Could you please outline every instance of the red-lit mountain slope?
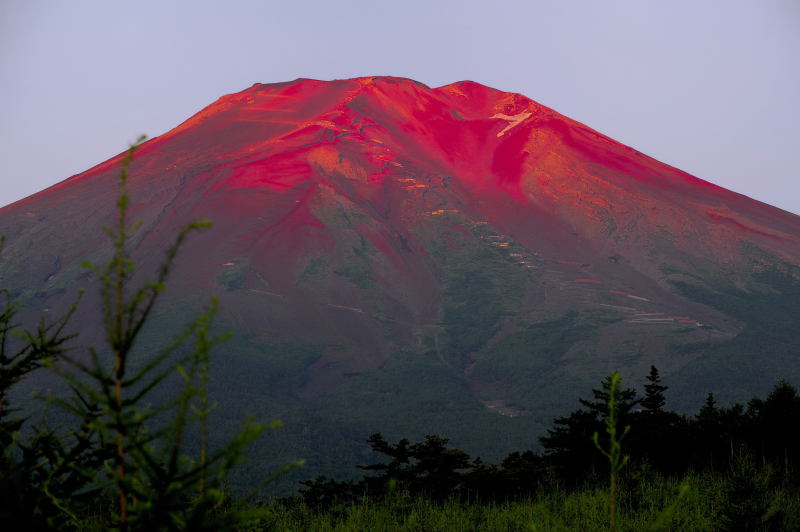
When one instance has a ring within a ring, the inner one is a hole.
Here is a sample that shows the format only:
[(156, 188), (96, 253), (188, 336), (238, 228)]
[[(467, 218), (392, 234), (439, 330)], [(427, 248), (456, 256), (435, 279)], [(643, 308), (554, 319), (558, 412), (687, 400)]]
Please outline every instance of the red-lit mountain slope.
[[(524, 416), (540, 407), (563, 408), (552, 388), (585, 385), (614, 368), (638, 377), (654, 362), (667, 374), (715, 383), (723, 351), (745, 332), (778, 323), (750, 299), (791, 293), (800, 257), (800, 221), (798, 217), (703, 181), (644, 155), (518, 94), (506, 93), (469, 81), (434, 88), (403, 78), (373, 77), (328, 82), (309, 79), (255, 86), (220, 99), (173, 130), (141, 146), (132, 168), (133, 215), (142, 221), (133, 250), (141, 271), (152, 271), (177, 229), (196, 217), (214, 220), (213, 230), (193, 237), (181, 254), (168, 294), (163, 323), (215, 293), (221, 297), (222, 322), (239, 335), (229, 363), (246, 358), (249, 379), (260, 371), (282, 374), (281, 394), (312, 402), (321, 399), (357, 410), (344, 396), (357, 385), (366, 404), (382, 394), (393, 357), (411, 357), (444, 371), (487, 415)], [(109, 249), (100, 227), (112, 220), (119, 156), (0, 210), (0, 231), (10, 239), (0, 271), (3, 283), (15, 290), (30, 309), (61, 307), (76, 286), (92, 285), (79, 261), (103, 259)], [(787, 369), (781, 354), (762, 355), (743, 349), (737, 363), (725, 363), (731, 396), (742, 381), (761, 386), (786, 370), (797, 374), (800, 364)], [(84, 329), (98, 322), (88, 309), (77, 320)], [(404, 372), (404, 386), (423, 386)], [(392, 415), (415, 417), (411, 406)], [(563, 392), (571, 401), (583, 388)]]

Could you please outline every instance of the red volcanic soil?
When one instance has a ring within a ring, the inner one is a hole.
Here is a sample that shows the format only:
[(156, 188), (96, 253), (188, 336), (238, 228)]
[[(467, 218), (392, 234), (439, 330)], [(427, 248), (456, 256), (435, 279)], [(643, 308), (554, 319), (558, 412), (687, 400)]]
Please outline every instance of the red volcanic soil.
[[(417, 345), (441, 324), (448, 257), (474, 244), (509, 251), (513, 263), (532, 272), (533, 280), (517, 289), (524, 294), (519, 312), (525, 319), (553, 315), (574, 306), (634, 304), (688, 323), (697, 320), (730, 326), (718, 313), (672, 294), (661, 271), (666, 264), (685, 271), (723, 267), (734, 276), (746, 273), (753, 261), (743, 253), (743, 242), (786, 261), (800, 264), (800, 218), (704, 181), (644, 155), (527, 98), (466, 81), (435, 88), (404, 78), (369, 77), (335, 81), (303, 80), (254, 86), (219, 99), (174, 129), (141, 145), (131, 170), (132, 215), (143, 222), (132, 243), (141, 272), (154, 268), (177, 229), (193, 218), (213, 219), (214, 229), (191, 240), (183, 251), (173, 280), (175, 301), (217, 292), (223, 299), (224, 319), (234, 327), (278, 341), (314, 340), (332, 347), (312, 371), (351, 372), (374, 366), (400, 346)], [(101, 260), (108, 248), (98, 228), (112, 220), (119, 156), (0, 210), (0, 231), (8, 234), (10, 259), (3, 272), (31, 301), (50, 306), (83, 276), (76, 264), (82, 259)]]
[[(615, 237), (624, 240), (636, 229), (661, 227), (683, 239), (693, 238), (718, 252), (747, 232), (773, 242), (777, 252), (797, 241), (797, 218), (686, 174), (616, 142), (521, 95), (502, 92), (467, 80), (434, 89), (403, 78), (371, 77), (327, 82), (307, 79), (267, 85), (257, 84), (239, 93), (224, 96), (172, 130), (140, 147), (132, 189), (145, 195), (139, 202), (157, 202), (157, 192), (174, 195), (171, 202), (178, 206), (185, 195), (194, 194), (193, 204), (203, 204), (218, 195), (260, 194), (252, 208), (271, 214), (267, 226), (282, 226), (284, 233), (322, 227), (306, 209), (321, 187), (330, 186), (335, 193), (354, 201), (370, 202), (376, 215), (393, 203), (398, 187), (408, 194), (430, 186), (412, 179), (427, 177), (451, 180), (462, 199), (492, 222), (509, 216), (509, 199), (528, 211), (545, 209), (593, 240), (609, 220), (616, 222)], [(115, 174), (119, 156), (2, 210), (6, 219), (27, 208), (48, 203), (62, 204), (84, 192), (83, 182), (98, 188), (97, 178)], [(227, 201), (225, 215), (247, 220), (248, 200)], [(236, 209), (243, 202), (245, 213)]]

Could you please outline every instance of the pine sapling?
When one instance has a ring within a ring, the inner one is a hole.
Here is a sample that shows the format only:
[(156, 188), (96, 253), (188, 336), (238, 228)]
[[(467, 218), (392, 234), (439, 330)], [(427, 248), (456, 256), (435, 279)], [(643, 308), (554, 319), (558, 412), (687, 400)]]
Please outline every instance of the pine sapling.
[(609, 513), (610, 530), (614, 532), (618, 531), (617, 520), (617, 490), (619, 473), (629, 460), (629, 456), (623, 455), (621, 442), (630, 430), (630, 426), (625, 426), (620, 433), (619, 426), (619, 396), (621, 377), (617, 371), (609, 375), (609, 382), (607, 406), (607, 415), (604, 421), (605, 431), (608, 437), (608, 447), (604, 449), (599, 440), (599, 435), (596, 431), (592, 437), (594, 443), (598, 450), (608, 459), (610, 467)]

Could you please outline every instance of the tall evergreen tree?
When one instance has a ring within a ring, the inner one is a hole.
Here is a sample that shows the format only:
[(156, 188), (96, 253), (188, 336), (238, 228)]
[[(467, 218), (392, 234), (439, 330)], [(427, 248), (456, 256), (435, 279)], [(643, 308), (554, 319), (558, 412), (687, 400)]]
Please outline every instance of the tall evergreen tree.
[(790, 456), (796, 449), (800, 448), (800, 395), (795, 387), (784, 380), (777, 383), (764, 400), (757, 398), (752, 399), (748, 404), (747, 415), (750, 421), (747, 438), (753, 449), (764, 458), (776, 462), (778, 466), (786, 472), (792, 470)]
[[(611, 376), (610, 375), (601, 380), (601, 389), (592, 389), (593, 400), (579, 399), (579, 402), (591, 412), (595, 414), (599, 417), (603, 417), (606, 413), (612, 384)], [(636, 390), (631, 388), (624, 388), (617, 391), (618, 410), (621, 422), (629, 415), (640, 402), (637, 396)]]
[[(603, 379), (600, 389), (592, 389), (593, 400), (578, 399), (585, 408), (571, 412), (568, 416), (554, 419), (554, 428), (548, 430), (548, 434), (539, 439), (544, 449), (545, 455), (560, 476), (569, 482), (581, 482), (594, 473), (598, 472), (603, 461), (591, 440), (592, 435), (596, 432), (601, 433), (601, 440), (604, 440), (603, 424), (601, 420), (606, 416), (612, 383), (610, 375)], [(639, 402), (635, 389), (625, 388), (617, 391), (616, 396), (618, 417), (621, 427), (630, 424), (632, 411)]]
[(689, 451), (683, 443), (687, 437), (687, 427), (684, 419), (674, 412), (667, 410), (665, 393), (669, 388), (662, 384), (659, 372), (655, 366), (651, 366), (644, 388), (645, 393), (640, 403), (643, 408), (633, 416), (633, 428), (629, 444), (629, 451), (636, 460), (645, 460), (652, 466), (665, 473), (676, 473), (685, 469)]
[(650, 372), (647, 378), (648, 383), (644, 387), (645, 391), (645, 395), (640, 404), (643, 408), (644, 414), (656, 414), (663, 413), (666, 402), (664, 392), (669, 388), (661, 384), (660, 376), (657, 368), (651, 365)]
[(695, 466), (700, 468), (723, 469), (728, 465), (733, 450), (743, 444), (747, 427), (749, 423), (743, 407), (739, 402), (727, 407), (718, 407), (713, 393), (709, 393), (703, 405), (690, 423), (693, 441)]
[(423, 441), (411, 444), (406, 438), (393, 445), (387, 442), (381, 434), (377, 433), (372, 435), (368, 440), (373, 451), (386, 455), (390, 458), (389, 463), (380, 463), (357, 467), (367, 471), (380, 471), (381, 475), (364, 478), (363, 485), (370, 493), (380, 493), (390, 485), (395, 485), (399, 488), (417, 494), (423, 494), (433, 499), (441, 500), (455, 493), (464, 481), (464, 471), (470, 468), (470, 456), (462, 450), (448, 448), (449, 439), (434, 435), (427, 435)]
[(700, 409), (696, 417), (697, 421), (702, 424), (714, 423), (718, 422), (719, 413), (716, 404), (716, 400), (713, 392), (709, 392), (703, 405)]
[(381, 433), (375, 433), (369, 437), (368, 442), (371, 448), (374, 452), (382, 454), (391, 458), (387, 463), (379, 463), (367, 465), (359, 465), (358, 468), (367, 471), (371, 471), (382, 472), (378, 477), (367, 477), (367, 482), (372, 488), (380, 490), (389, 479), (402, 483), (406, 483), (409, 476), (409, 463), (413, 456), (410, 441), (407, 439), (402, 439), (396, 444), (389, 444)]

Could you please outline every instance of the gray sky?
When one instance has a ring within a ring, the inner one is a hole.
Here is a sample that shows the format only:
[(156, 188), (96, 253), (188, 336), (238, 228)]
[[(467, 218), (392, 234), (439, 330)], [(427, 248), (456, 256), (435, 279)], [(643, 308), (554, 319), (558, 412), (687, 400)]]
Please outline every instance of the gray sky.
[(302, 77), (329, 79), (381, 74), (410, 77), (434, 87), (464, 79), (523, 94), (662, 161), (707, 180), (793, 212), (800, 213), (800, 186), (796, 160), (800, 153), (800, 0), (678, 0), (528, 1), (344, 0), (220, 1), (0, 0), (0, 206), (13, 202), (90, 167), (123, 150), (140, 132), (154, 137), (170, 129), (223, 94), (239, 91), (257, 82), (277, 82)]

